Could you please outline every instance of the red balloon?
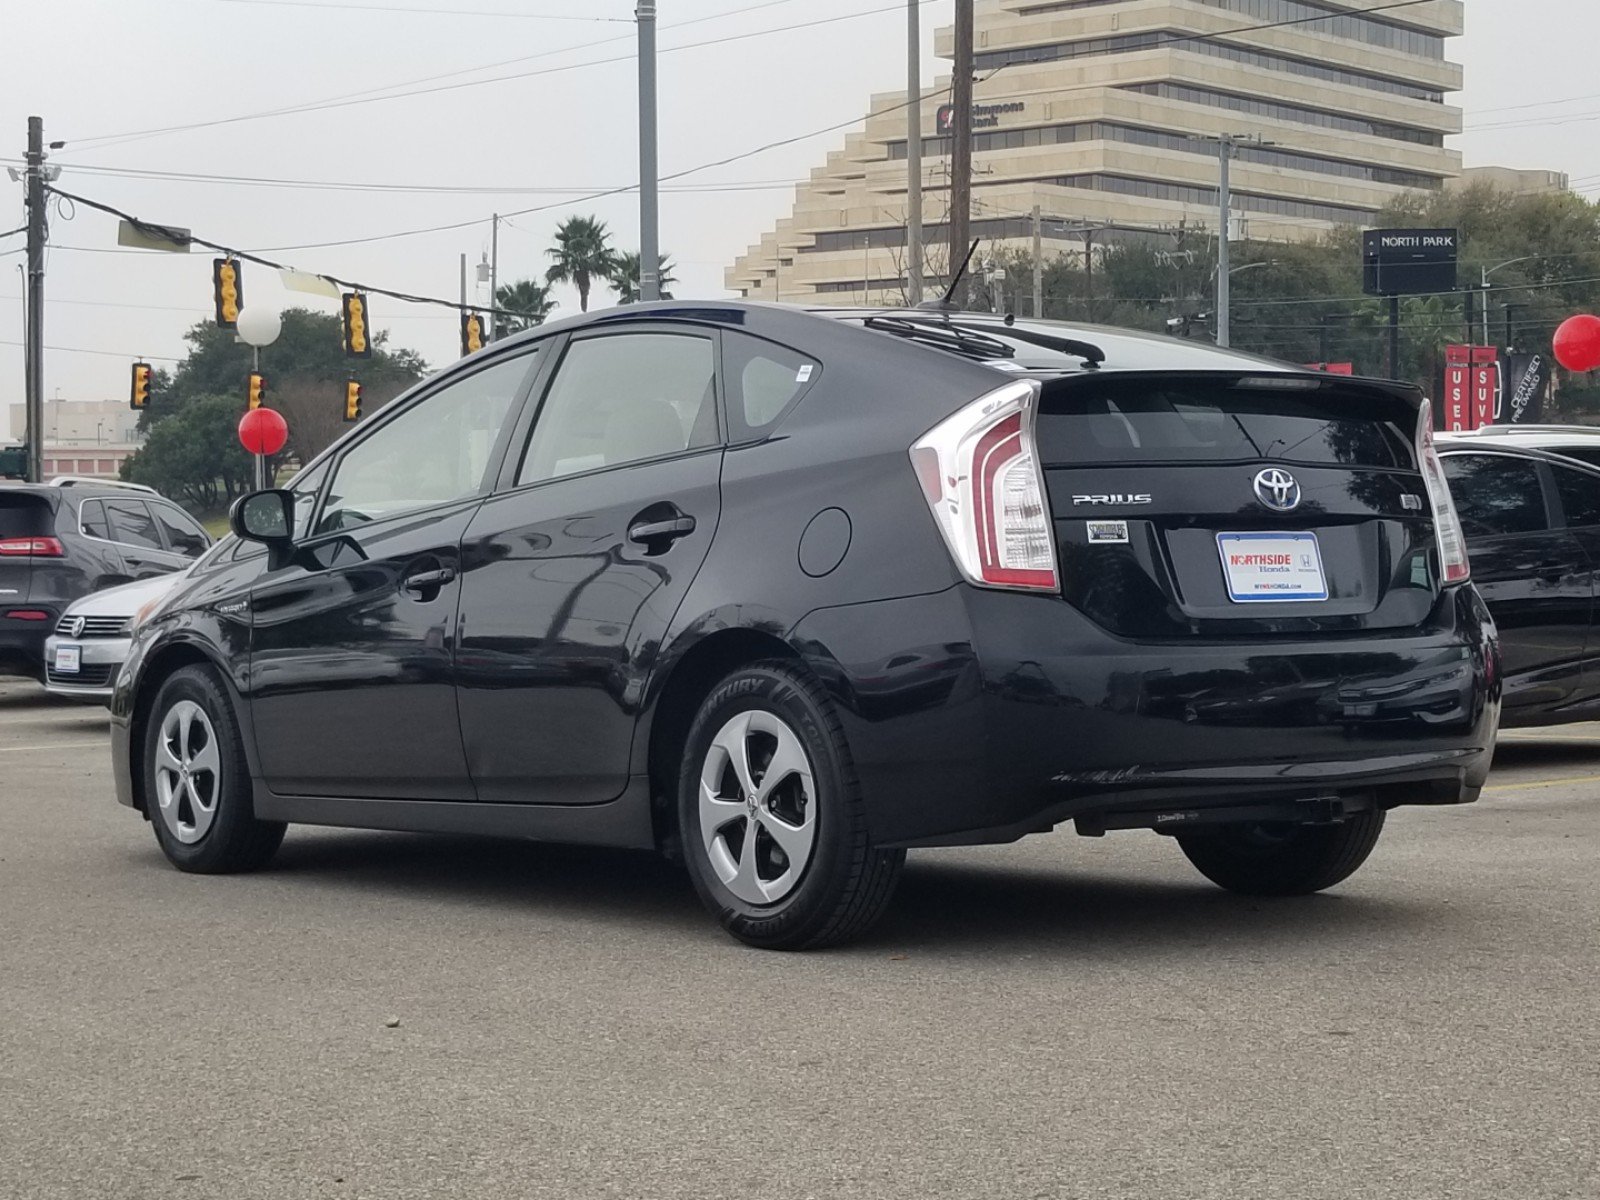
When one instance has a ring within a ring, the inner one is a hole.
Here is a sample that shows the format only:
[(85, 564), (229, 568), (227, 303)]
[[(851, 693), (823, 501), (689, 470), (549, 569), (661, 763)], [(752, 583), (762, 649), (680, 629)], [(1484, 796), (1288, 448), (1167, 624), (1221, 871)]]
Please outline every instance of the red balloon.
[(1586, 372), (1600, 367), (1600, 315), (1580, 314), (1567, 319), (1556, 331), (1553, 344), (1554, 355), (1561, 366), (1572, 372)]
[(244, 414), (239, 423), (238, 432), (241, 443), (246, 451), (254, 455), (273, 455), (282, 450), (287, 441), (288, 427), (282, 415), (273, 409), (263, 407), (249, 410)]

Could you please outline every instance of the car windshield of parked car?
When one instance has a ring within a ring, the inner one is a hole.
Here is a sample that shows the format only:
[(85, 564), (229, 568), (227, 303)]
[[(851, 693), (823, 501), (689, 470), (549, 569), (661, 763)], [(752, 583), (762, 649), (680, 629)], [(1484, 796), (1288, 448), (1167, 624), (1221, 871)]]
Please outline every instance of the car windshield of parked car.
[(473, 495), (481, 489), (496, 440), (534, 359), (532, 351), (499, 361), (432, 392), (348, 450), (337, 463), (318, 527), (318, 533), (351, 528), (371, 521)]

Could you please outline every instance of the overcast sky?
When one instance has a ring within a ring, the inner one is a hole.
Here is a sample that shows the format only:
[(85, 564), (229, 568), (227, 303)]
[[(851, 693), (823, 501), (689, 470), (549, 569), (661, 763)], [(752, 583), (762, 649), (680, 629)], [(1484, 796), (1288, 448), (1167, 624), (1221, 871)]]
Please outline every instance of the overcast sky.
[[(476, 263), (489, 246), (489, 213), (550, 206), (501, 224), (501, 280), (542, 273), (553, 226), (571, 212), (595, 212), (611, 223), (623, 248), (637, 248), (637, 198), (624, 195), (584, 202), (534, 189), (607, 189), (637, 178), (632, 0), (56, 0), (6, 3), (0, 87), (0, 159), (20, 159), (29, 115), (43, 116), (48, 140), (63, 140), (61, 187), (226, 244), (272, 254), (297, 266), (409, 292), (455, 298), (461, 252)], [(680, 172), (861, 116), (871, 94), (904, 86), (904, 5), (891, 0), (659, 0), (662, 54), (660, 152), (662, 174)], [(1455, 142), (1468, 162), (1565, 170), (1588, 196), (1600, 195), (1600, 84), (1594, 80), (1600, 13), (1596, 0), (1467, 0), (1467, 35), (1450, 43), (1450, 56), (1466, 65), (1467, 133)], [(210, 312), (210, 256), (113, 251), (115, 219), (81, 208), (54, 217), (48, 269), (47, 343), (59, 350), (46, 358), (46, 395), (74, 399), (123, 397), (135, 355), (160, 363), (183, 354), (182, 331)], [(670, 191), (662, 199), (662, 244), (678, 262), (679, 296), (723, 296), (723, 267), (789, 209), (789, 188), (845, 136), (833, 131), (689, 175), (676, 185), (733, 189)], [(22, 400), (20, 237), (0, 240), (0, 403)], [(374, 299), (374, 322), (439, 366), (457, 357), (456, 319), (451, 313)], [(118, 136), (329, 100), (401, 84), (442, 90), (396, 99), (122, 139)], [(90, 173), (75, 166), (463, 191), (368, 191), (290, 188)], [(335, 305), (284, 291), (273, 273), (246, 267), (247, 303)], [(360, 245), (299, 247), (470, 220), (474, 226)], [(0, 176), (0, 233), (24, 221), (20, 187)], [(932, 28), (950, 21), (952, 0), (933, 0), (922, 8), (930, 83)], [(577, 310), (576, 295), (561, 291), (562, 313)]]

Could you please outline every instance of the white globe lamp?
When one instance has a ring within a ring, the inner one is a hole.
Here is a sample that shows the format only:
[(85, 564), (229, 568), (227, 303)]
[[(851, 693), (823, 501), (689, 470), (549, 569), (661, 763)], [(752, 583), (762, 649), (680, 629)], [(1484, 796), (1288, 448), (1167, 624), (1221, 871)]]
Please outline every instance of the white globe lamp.
[(241, 341), (258, 349), (270, 345), (276, 341), (282, 330), (282, 315), (272, 309), (257, 306), (241, 310), (236, 321), (236, 333)]

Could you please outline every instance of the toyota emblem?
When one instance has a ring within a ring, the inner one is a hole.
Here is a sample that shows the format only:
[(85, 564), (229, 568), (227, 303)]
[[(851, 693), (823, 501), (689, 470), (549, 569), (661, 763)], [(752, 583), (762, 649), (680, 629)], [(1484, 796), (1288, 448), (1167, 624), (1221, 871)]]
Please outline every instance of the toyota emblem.
[(1275, 511), (1286, 512), (1294, 510), (1301, 502), (1301, 488), (1295, 478), (1288, 472), (1280, 468), (1269, 468), (1258, 473), (1254, 480), (1254, 491), (1259, 501), (1266, 507)]

